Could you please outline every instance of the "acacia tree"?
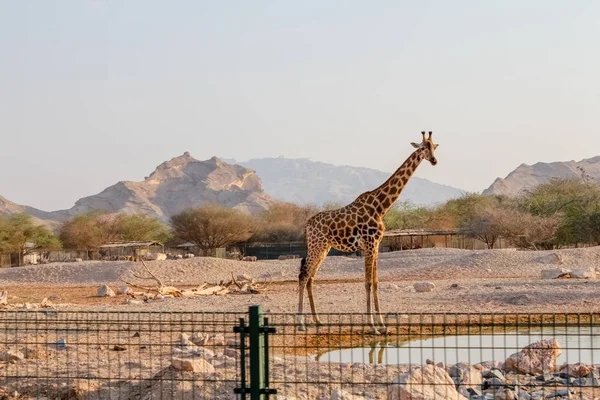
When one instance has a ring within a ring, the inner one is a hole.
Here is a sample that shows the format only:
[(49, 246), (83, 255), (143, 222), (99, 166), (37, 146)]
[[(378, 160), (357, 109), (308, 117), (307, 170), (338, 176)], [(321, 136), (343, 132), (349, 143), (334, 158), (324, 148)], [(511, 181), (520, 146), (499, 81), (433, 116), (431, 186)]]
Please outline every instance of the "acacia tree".
[(278, 202), (268, 209), (254, 218), (256, 227), (251, 240), (255, 242), (283, 242), (298, 241), (302, 240), (304, 227), (309, 218), (316, 214), (319, 210), (313, 206), (302, 206), (290, 203)]
[(93, 212), (91, 213), (78, 215), (63, 225), (60, 230), (60, 235), (65, 247), (75, 249), (96, 250), (102, 245), (110, 242), (123, 241), (158, 241), (163, 243), (169, 240), (169, 234), (168, 227), (158, 220), (144, 214), (136, 215), (112, 214), (101, 212)]
[(206, 254), (210, 254), (218, 248), (245, 241), (252, 236), (252, 219), (247, 215), (235, 209), (227, 209), (218, 204), (207, 204), (200, 207), (187, 210), (171, 217), (170, 222), (173, 232), (176, 238), (182, 241), (194, 243), (197, 246)]
[(4, 217), (0, 217), (0, 253), (13, 253), (26, 254), (33, 251), (42, 249), (47, 250), (53, 250), (61, 247), (60, 240), (47, 228), (43, 226), (35, 224), (32, 217), (26, 214), (22, 213)]

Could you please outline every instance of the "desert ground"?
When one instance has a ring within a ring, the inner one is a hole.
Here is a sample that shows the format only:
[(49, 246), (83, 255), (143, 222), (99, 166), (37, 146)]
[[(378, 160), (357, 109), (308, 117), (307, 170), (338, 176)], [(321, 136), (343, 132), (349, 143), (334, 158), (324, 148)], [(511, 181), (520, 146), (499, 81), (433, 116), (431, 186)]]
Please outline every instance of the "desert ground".
[[(541, 272), (548, 269), (600, 269), (600, 247), (583, 248), (546, 251), (423, 249), (380, 254), (378, 263), (382, 309), (385, 313), (474, 312), (585, 312), (600, 311), (600, 279), (542, 279)], [(204, 283), (217, 284), (243, 274), (270, 284), (264, 293), (248, 295), (203, 296), (191, 298), (176, 298), (137, 305), (127, 304), (126, 297), (101, 298), (96, 296), (98, 285), (107, 284), (115, 288), (125, 281), (150, 286), (156, 283), (135, 278), (144, 273), (140, 263), (96, 261), (73, 263), (57, 263), (0, 270), (0, 287), (9, 292), (9, 303), (16, 306), (26, 303), (35, 304), (50, 296), (60, 296), (54, 302), (58, 308), (103, 310), (188, 311), (244, 311), (250, 305), (259, 304), (272, 313), (296, 313), (298, 294), (297, 277), (300, 260), (246, 262), (200, 257), (182, 260), (151, 261), (146, 264), (165, 284), (180, 288), (197, 286)], [(365, 313), (366, 307), (363, 258), (337, 257), (326, 258), (316, 277), (315, 296), (318, 311), (322, 313)], [(416, 293), (412, 285), (424, 281), (435, 283), (436, 288), (432, 292)], [(305, 313), (310, 310), (306, 296)]]
[[(412, 367), (407, 365), (384, 365), (364, 359), (353, 362), (319, 362), (315, 357), (334, 348), (367, 347), (386, 339), (376, 338), (359, 327), (349, 336), (339, 321), (350, 321), (346, 313), (355, 313), (359, 321), (364, 321), (365, 299), (363, 258), (328, 257), (317, 274), (315, 291), (316, 303), (324, 321), (333, 324), (321, 328), (310, 325), (307, 333), (297, 334), (292, 325), (298, 297), (297, 277), (300, 260), (244, 262), (210, 258), (199, 258), (146, 262), (149, 269), (167, 285), (182, 289), (226, 282), (233, 276), (245, 275), (256, 280), (261, 293), (209, 295), (132, 301), (131, 295), (97, 296), (99, 286), (106, 284), (115, 289), (127, 282), (140, 286), (153, 286), (156, 282), (135, 278), (145, 273), (141, 263), (107, 261), (58, 263), (0, 270), (0, 288), (8, 292), (7, 313), (2, 314), (0, 345), (5, 362), (0, 361), (0, 399), (135, 398), (230, 399), (238, 381), (239, 343), (232, 330), (239, 313), (244, 313), (250, 305), (261, 305), (274, 322), (282, 324), (272, 342), (272, 383), (279, 391), (278, 399), (386, 399), (391, 381)], [(410, 318), (405, 314), (500, 313), (588, 313), (600, 311), (600, 279), (542, 279), (542, 271), (552, 269), (600, 271), (600, 247), (548, 251), (425, 249), (381, 254), (379, 258), (380, 300), (389, 326), (396, 326), (396, 335), (407, 335), (406, 331), (400, 332), (398, 321)], [(203, 362), (194, 372), (177, 370), (174, 363), (181, 357)], [(413, 284), (426, 281), (436, 285), (431, 292), (416, 292)], [(587, 387), (578, 398), (593, 399), (599, 395)], [(507, 373), (505, 382), (523, 380), (524, 376)], [(490, 360), (480, 371), (488, 371), (499, 360)], [(35, 312), (24, 315), (11, 311), (25, 308)], [(195, 313), (230, 312), (220, 317)], [(547, 389), (560, 390), (558, 384)], [(310, 310), (306, 299), (305, 312)]]

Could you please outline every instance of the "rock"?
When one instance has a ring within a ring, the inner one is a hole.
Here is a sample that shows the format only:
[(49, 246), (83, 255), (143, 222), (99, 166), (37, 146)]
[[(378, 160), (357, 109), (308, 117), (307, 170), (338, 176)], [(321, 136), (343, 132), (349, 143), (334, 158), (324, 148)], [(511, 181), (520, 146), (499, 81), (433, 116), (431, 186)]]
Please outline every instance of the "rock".
[(131, 293), (131, 289), (126, 285), (122, 285), (117, 288), (117, 294), (122, 295), (130, 294)]
[(132, 299), (128, 299), (126, 303), (130, 305), (139, 305), (143, 304), (143, 301), (139, 300)]
[(73, 262), (83, 262), (83, 259), (81, 258), (75, 258), (74, 257)]
[(214, 373), (215, 371), (214, 367), (204, 359), (199, 357), (189, 358), (178, 358), (174, 357), (172, 360), (172, 366), (177, 370), (194, 372), (195, 373), (201, 373), (205, 374), (210, 373)]
[(123, 346), (118, 345), (114, 345), (112, 348), (113, 351), (123, 351), (127, 350), (127, 348)]
[(98, 288), (97, 295), (99, 297), (115, 297), (116, 295), (112, 289), (107, 285), (103, 285)]
[(585, 377), (593, 371), (595, 370), (594, 366), (583, 363), (578, 363), (574, 364), (567, 364), (563, 365), (560, 369), (560, 373), (562, 373), (572, 377)]
[(546, 396), (546, 399), (561, 397), (565, 397), (570, 398), (571, 396), (569, 395), (575, 392), (572, 392), (568, 389), (560, 389)]
[(67, 347), (67, 343), (66, 339), (60, 338), (56, 343), (56, 347), (59, 349), (63, 349)]
[(563, 268), (558, 268), (556, 269), (552, 269), (542, 270), (541, 275), (543, 280), (544, 279), (555, 279), (563, 277), (570, 277), (571, 270)]
[(581, 279), (590, 279), (595, 280), (596, 278), (596, 272), (595, 268), (590, 267), (588, 268), (573, 269), (570, 273), (570, 274), (572, 278)]
[(388, 388), (387, 395), (387, 400), (428, 400), (432, 399), (459, 400), (467, 399), (456, 390), (454, 382), (445, 370), (434, 365), (427, 365), (419, 368), (395, 378), (392, 385)]
[(494, 367), (487, 371), (482, 374), (482, 377), (487, 379), (496, 378), (500, 380), (502, 382), (506, 382), (506, 379), (504, 375), (500, 369)]
[(22, 307), (20, 307), (24, 310), (31, 310), (35, 308), (35, 306), (33, 304), (29, 303), (24, 303)]
[(8, 291), (4, 290), (2, 291), (0, 291), (0, 305), (4, 305), (8, 304)]
[(473, 388), (478, 387), (482, 384), (483, 380), (481, 371), (477, 369), (472, 366), (461, 367), (462, 376), (459, 381), (460, 385), (464, 386), (468, 388)]
[(48, 300), (53, 301), (57, 301), (61, 300), (61, 297), (58, 295), (53, 295), (48, 297)]
[(15, 362), (23, 361), (25, 358), (24, 354), (20, 351), (16, 350), (6, 350), (1, 352), (0, 353), (0, 361), (16, 363)]
[(230, 348), (226, 348), (224, 351), (224, 355), (237, 359), (239, 359), (241, 355), (241, 353), (239, 350)]
[(429, 292), (433, 291), (436, 287), (434, 283), (430, 282), (418, 282), (413, 285), (414, 288), (416, 292)]
[(556, 370), (556, 359), (563, 353), (557, 340), (553, 338), (551, 339), (544, 339), (534, 343), (524, 348), (519, 352), (511, 355), (505, 362), (504, 369), (507, 372), (513, 372), (527, 374), (537, 374)]
[(513, 391), (509, 389), (500, 389), (500, 390), (493, 392), (495, 400), (517, 400), (517, 397)]

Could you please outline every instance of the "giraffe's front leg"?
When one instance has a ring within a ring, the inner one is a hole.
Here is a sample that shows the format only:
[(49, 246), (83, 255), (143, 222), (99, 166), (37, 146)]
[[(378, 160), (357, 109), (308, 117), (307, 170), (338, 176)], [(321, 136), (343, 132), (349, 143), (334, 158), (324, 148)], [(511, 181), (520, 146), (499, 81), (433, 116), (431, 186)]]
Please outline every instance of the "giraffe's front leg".
[(375, 312), (377, 313), (377, 317), (378, 323), (381, 327), (381, 333), (386, 334), (388, 333), (388, 330), (384, 323), (380, 308), (379, 298), (378, 291), (378, 266), (377, 255), (375, 253), (373, 263), (372, 282), (373, 296), (374, 300)]
[(314, 278), (312, 277), (308, 279), (307, 286), (307, 290), (310, 303), (313, 320), (316, 325), (321, 325), (323, 324), (318, 315), (315, 302), (314, 303), (313, 290), (313, 282)]

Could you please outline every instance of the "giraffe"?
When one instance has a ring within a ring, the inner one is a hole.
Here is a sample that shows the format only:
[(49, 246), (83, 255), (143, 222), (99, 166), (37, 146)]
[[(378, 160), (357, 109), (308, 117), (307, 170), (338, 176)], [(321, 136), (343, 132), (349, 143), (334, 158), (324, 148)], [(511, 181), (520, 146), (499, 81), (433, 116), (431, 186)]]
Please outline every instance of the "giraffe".
[(427, 139), (422, 131), (422, 143), (410, 143), (416, 149), (398, 169), (378, 188), (360, 195), (350, 204), (338, 209), (320, 212), (307, 221), (304, 231), (307, 248), (307, 256), (301, 260), (299, 279), (299, 302), (297, 318), (298, 330), (305, 330), (303, 312), (304, 289), (306, 288), (311, 308), (313, 320), (317, 325), (321, 324), (317, 312), (313, 295), (313, 280), (320, 266), (332, 247), (343, 252), (363, 251), (365, 263), (365, 284), (367, 303), (367, 312), (372, 334), (380, 334), (374, 323), (371, 305), (371, 290), (373, 294), (373, 301), (379, 324), (385, 333), (387, 331), (380, 312), (378, 289), (377, 263), (379, 247), (385, 228), (382, 218), (400, 195), (406, 184), (421, 162), (426, 159), (434, 166), (438, 163), (433, 151), (439, 146), (433, 143), (431, 131)]

